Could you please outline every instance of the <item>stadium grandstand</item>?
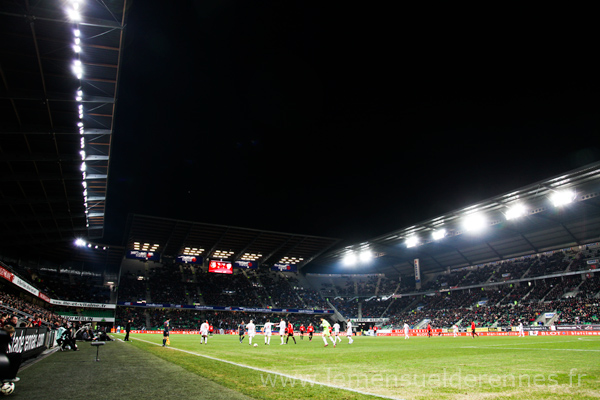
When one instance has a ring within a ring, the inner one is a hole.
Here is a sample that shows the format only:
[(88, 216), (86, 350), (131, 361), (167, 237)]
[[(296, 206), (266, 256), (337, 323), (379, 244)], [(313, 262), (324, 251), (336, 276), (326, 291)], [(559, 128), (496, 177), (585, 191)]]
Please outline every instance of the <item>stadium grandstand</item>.
[(259, 325), (282, 318), (299, 328), (323, 316), (345, 327), (349, 319), (357, 330), (369, 331), (374, 327), (392, 332), (407, 323), (415, 330), (430, 325), (445, 331), (456, 325), (465, 331), (472, 322), (491, 331), (511, 331), (523, 320), (527, 330), (551, 330), (571, 326), (600, 326), (600, 163), (590, 164), (486, 200), (359, 243), (348, 243), (345, 239), (207, 223), (130, 213), (121, 243), (104, 243), (107, 185), (127, 8), (127, 1), (89, 2), (85, 17), (73, 10), (69, 20), (55, 1), (38, 1), (29, 9), (22, 9), (27, 2), (4, 2), (0, 8), (0, 30), (5, 38), (1, 50), (0, 151), (2, 169), (0, 253), (0, 310), (6, 317), (17, 316), (18, 335), (43, 331), (45, 339), (22, 355), (35, 358), (43, 351), (60, 346), (57, 333), (62, 326), (89, 327), (95, 332), (114, 332), (131, 322), (133, 330), (157, 332), (168, 318), (178, 331), (198, 331), (202, 322), (208, 319), (219, 333), (234, 333), (241, 321), (253, 320)]

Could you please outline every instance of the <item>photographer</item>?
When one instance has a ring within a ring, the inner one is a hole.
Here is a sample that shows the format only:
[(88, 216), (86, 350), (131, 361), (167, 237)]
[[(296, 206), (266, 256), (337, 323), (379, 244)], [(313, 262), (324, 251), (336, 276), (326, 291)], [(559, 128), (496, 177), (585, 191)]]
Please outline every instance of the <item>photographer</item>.
[(72, 324), (67, 324), (61, 338), (62, 340), (61, 347), (61, 351), (72, 349), (73, 351), (77, 351), (78, 349), (76, 344), (76, 340), (73, 333), (73, 329), (71, 325)]

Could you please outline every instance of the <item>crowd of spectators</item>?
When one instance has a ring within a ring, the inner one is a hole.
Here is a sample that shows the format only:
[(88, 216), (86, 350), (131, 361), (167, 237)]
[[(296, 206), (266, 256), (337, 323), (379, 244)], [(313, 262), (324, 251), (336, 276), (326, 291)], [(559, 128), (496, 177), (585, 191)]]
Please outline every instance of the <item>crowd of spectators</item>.
[(6, 318), (16, 318), (18, 322), (14, 327), (52, 326), (56, 323), (62, 324), (66, 323), (66, 319), (59, 315), (39, 305), (37, 305), (18, 296), (18, 295), (9, 293), (0, 289), (0, 310)]
[[(399, 298), (389, 297), (410, 288), (414, 281), (408, 275), (392, 280), (382, 274), (358, 275), (322, 275), (312, 282), (318, 285), (310, 287), (301, 284), (297, 274), (262, 270), (235, 270), (232, 275), (210, 273), (201, 267), (175, 264), (150, 268), (140, 274), (125, 273), (121, 276), (118, 294), (120, 301), (150, 301), (158, 303), (183, 304), (201, 303), (206, 305), (272, 308), (330, 309), (327, 299), (345, 318), (388, 318), (389, 324), (401, 326), (406, 321), (411, 326), (430, 319), (435, 327), (448, 327), (457, 323), (474, 320), (481, 326), (516, 325), (520, 321), (531, 324), (543, 313), (555, 310), (558, 315), (556, 324), (587, 323), (598, 323), (598, 297), (600, 290), (600, 274), (590, 273), (539, 279), (544, 275), (589, 269), (589, 257), (598, 255), (598, 249), (585, 252), (558, 252), (442, 273), (432, 279), (423, 287), (430, 292), (420, 294), (415, 292)], [(130, 319), (134, 326), (149, 328), (161, 326), (168, 315), (174, 325), (184, 329), (196, 329), (204, 318), (210, 317), (219, 329), (233, 329), (243, 319), (255, 318), (258, 325), (267, 318), (278, 319), (282, 315), (276, 314), (201, 311), (182, 309), (137, 308), (117, 307), (115, 323), (123, 325)], [(28, 276), (35, 286), (54, 298), (75, 301), (100, 303), (108, 301), (107, 290), (97, 278), (49, 271), (34, 271), (26, 269), (19, 272)], [(41, 301), (31, 302), (7, 292), (1, 292), (0, 303), (7, 318), (17, 314), (19, 325), (28, 326), (66, 324), (66, 319), (52, 312), (57, 308), (40, 305)], [(294, 323), (309, 322), (317, 317), (300, 314), (290, 314), (285, 317)], [(492, 282), (494, 286), (476, 286)], [(517, 283), (512, 281), (520, 278), (525, 279)]]
[(581, 252), (567, 251), (557, 251), (551, 254), (542, 254), (538, 256), (524, 257), (518, 260), (509, 260), (497, 263), (491, 263), (487, 265), (468, 267), (440, 273), (426, 280), (419, 291), (423, 292), (432, 291), (448, 288), (464, 287), (482, 284), (488, 282), (500, 282), (525, 278), (532, 278), (561, 273), (570, 270), (582, 270), (588, 268), (586, 260), (599, 251), (582, 250)]

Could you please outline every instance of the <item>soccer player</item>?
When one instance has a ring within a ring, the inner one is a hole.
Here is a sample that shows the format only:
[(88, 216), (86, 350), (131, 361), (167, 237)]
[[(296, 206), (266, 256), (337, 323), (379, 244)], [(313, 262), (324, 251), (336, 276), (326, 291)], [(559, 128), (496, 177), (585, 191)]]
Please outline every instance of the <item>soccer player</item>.
[(293, 326), (291, 322), (289, 322), (287, 328), (287, 330), (286, 345), (290, 337), (293, 339), (295, 344), (297, 344), (296, 339), (295, 341)]
[(238, 331), (240, 345), (242, 343), (245, 336), (245, 326), (243, 321), (241, 321), (241, 322), (238, 326)]
[(432, 328), (429, 322), (427, 325), (427, 334), (429, 338), (432, 336)]
[(307, 328), (307, 331), (309, 339), (309, 342), (312, 341), (314, 331), (314, 327), (313, 326), (311, 322)]
[(211, 324), (209, 324), (209, 330), (208, 328), (209, 336), (211, 336), (212, 337), (214, 329), (213, 325)]
[(476, 326), (475, 321), (472, 321), (471, 326), (472, 334), (472, 338), (479, 335), (476, 332)]
[(524, 337), (524, 328), (523, 323), (520, 319), (519, 321), (518, 332), (518, 337)]
[(286, 332), (287, 326), (286, 322), (282, 318), (279, 324), (279, 332), (281, 341), (280, 345), (283, 345), (284, 343), (284, 337)]
[(404, 330), (405, 340), (408, 339), (409, 339), (409, 333), (410, 329), (409, 325), (405, 322), (403, 326)]
[(334, 341), (337, 342), (341, 342), (341, 338), (339, 337), (339, 333), (340, 327), (339, 323), (336, 322), (333, 326), (334, 337)]
[(323, 329), (323, 336), (324, 346), (327, 347), (328, 345), (327, 341), (327, 337), (329, 337), (335, 349), (336, 344), (335, 340), (331, 337), (330, 330), (331, 326), (329, 322), (325, 319), (321, 317), (321, 323), (320, 325)]
[(163, 347), (166, 347), (167, 341), (169, 339), (170, 323), (170, 318), (167, 318), (165, 322), (164, 321), (163, 332)]
[(270, 341), (272, 333), (272, 328), (273, 324), (271, 323), (269, 319), (268, 319), (264, 326), (264, 331), (265, 337), (264, 336), (265, 344), (266, 345), (270, 345)]
[(346, 328), (347, 326), (347, 336), (349, 341), (349, 345), (353, 343), (352, 333), (353, 335), (352, 327), (352, 323), (350, 319), (349, 320), (348, 318)]
[(458, 330), (459, 330), (457, 325), (455, 323), (452, 327), (453, 331), (453, 336), (456, 337), (458, 336)]
[(303, 340), (303, 336), (304, 334), (305, 328), (303, 324), (301, 324), (299, 328), (299, 329), (301, 340)]
[(208, 340), (208, 336), (209, 326), (207, 319), (205, 322), (201, 324), (200, 330), (201, 340), (201, 344), (207, 344)]
[(249, 345), (252, 345), (252, 341), (254, 337), (256, 334), (256, 328), (254, 322), (253, 324), (253, 320), (250, 320), (246, 327), (247, 327), (249, 339)]

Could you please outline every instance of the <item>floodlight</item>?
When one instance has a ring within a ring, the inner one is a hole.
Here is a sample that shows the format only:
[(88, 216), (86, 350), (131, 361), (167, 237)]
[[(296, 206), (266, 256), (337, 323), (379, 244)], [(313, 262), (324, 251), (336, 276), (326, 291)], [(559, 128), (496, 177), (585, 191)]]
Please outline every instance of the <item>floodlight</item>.
[(446, 234), (446, 229), (442, 228), (432, 232), (432, 239), (435, 240), (439, 240), (444, 238)]
[(525, 215), (526, 209), (524, 205), (519, 203), (512, 206), (508, 209), (505, 216), (507, 220), (510, 220), (515, 219), (521, 217)]
[(576, 196), (575, 192), (572, 191), (567, 189), (567, 190), (558, 191), (553, 193), (550, 197), (550, 199), (555, 207), (559, 207), (570, 203), (574, 200)]
[(73, 72), (77, 77), (78, 79), (82, 79), (83, 69), (81, 61), (76, 59), (77, 60), (74, 60), (72, 67)]
[(349, 252), (343, 257), (343, 261), (344, 265), (349, 265), (347, 266), (354, 265), (355, 265), (357, 261), (357, 257), (355, 253), (353, 252)]
[(482, 214), (478, 213), (474, 213), (465, 217), (463, 224), (465, 230), (468, 231), (474, 232), (482, 230), (486, 225), (486, 219)]
[(83, 239), (79, 238), (75, 240), (75, 245), (81, 247), (86, 245), (86, 243)]
[(405, 243), (407, 248), (411, 248), (414, 247), (419, 244), (419, 240), (417, 236), (415, 235), (412, 236), (406, 239)]
[(367, 262), (371, 260), (372, 258), (372, 253), (368, 250), (364, 250), (360, 253), (359, 257), (360, 261), (365, 262)]
[(81, 20), (81, 15), (79, 11), (74, 9), (67, 9), (67, 14), (70, 20), (76, 22)]

